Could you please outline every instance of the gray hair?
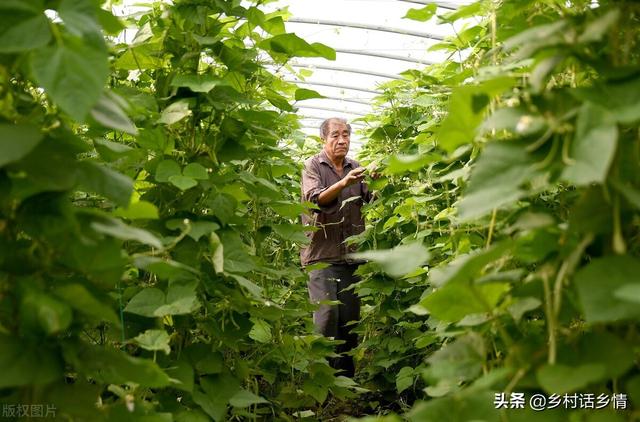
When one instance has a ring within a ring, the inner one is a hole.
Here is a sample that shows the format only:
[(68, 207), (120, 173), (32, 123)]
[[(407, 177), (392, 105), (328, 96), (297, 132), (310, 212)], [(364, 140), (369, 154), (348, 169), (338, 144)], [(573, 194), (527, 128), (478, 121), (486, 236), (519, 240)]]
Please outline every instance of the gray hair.
[(332, 117), (327, 119), (326, 119), (321, 123), (319, 131), (320, 131), (320, 136), (322, 140), (326, 139), (329, 125), (332, 122), (339, 122), (345, 124), (347, 124), (346, 125), (350, 135), (352, 130), (351, 126), (346, 119), (338, 117)]

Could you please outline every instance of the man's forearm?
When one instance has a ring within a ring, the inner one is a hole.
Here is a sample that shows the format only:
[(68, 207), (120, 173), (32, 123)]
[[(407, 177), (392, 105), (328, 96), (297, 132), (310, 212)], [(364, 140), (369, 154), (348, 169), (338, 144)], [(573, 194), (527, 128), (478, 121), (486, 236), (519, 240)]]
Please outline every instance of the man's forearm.
[(345, 187), (345, 179), (341, 179), (341, 180), (335, 183), (325, 190), (319, 194), (317, 199), (320, 206), (325, 206), (330, 204), (337, 199), (341, 192)]

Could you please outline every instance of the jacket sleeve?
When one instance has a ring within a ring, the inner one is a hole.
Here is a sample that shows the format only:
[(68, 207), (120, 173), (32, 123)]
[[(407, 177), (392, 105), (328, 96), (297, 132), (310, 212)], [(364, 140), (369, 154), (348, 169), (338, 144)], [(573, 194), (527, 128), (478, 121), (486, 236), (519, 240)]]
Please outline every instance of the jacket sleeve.
[(317, 164), (312, 160), (307, 160), (305, 163), (302, 175), (302, 200), (311, 202), (318, 206), (321, 209), (312, 211), (332, 214), (338, 211), (338, 197), (330, 204), (322, 206), (318, 202), (318, 196), (329, 187), (323, 184), (318, 162)]

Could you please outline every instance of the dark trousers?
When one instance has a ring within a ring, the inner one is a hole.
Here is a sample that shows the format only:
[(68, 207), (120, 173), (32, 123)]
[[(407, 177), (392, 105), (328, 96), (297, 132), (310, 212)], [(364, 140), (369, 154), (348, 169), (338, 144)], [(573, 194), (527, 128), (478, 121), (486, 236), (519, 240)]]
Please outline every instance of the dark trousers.
[(350, 332), (353, 325), (345, 326), (349, 321), (359, 321), (360, 307), (360, 300), (353, 290), (344, 290), (360, 280), (353, 274), (359, 265), (353, 264), (331, 264), (328, 268), (310, 271), (308, 286), (310, 298), (313, 303), (317, 303), (321, 301), (340, 301), (339, 305), (320, 304), (318, 308), (314, 313), (313, 318), (316, 331), (328, 337), (333, 337), (338, 340), (344, 340), (345, 343), (337, 346), (336, 351), (341, 357), (331, 359), (330, 363), (332, 367), (341, 371), (343, 375), (353, 377), (355, 372), (353, 358), (343, 354), (357, 346), (358, 341), (357, 334)]

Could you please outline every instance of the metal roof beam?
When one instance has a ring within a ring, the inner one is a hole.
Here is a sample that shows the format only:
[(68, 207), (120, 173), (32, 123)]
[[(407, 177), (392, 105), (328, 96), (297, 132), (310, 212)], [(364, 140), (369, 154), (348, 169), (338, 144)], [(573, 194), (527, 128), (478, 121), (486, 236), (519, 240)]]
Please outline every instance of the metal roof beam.
[(365, 88), (361, 88), (348, 85), (335, 84), (326, 82), (307, 81), (288, 79), (285, 78), (284, 81), (290, 83), (303, 84), (315, 86), (324, 86), (336, 88), (341, 89), (345, 89), (364, 92), (370, 93), (378, 95), (383, 93), (380, 91)]
[(313, 69), (329, 70), (345, 72), (361, 74), (399, 80), (402, 79), (400, 76), (386, 73), (370, 71), (370, 70), (350, 68), (346, 67), (329, 65), (319, 64), (299, 64), (297, 63), (293, 64), (289, 64), (294, 67)]
[[(325, 116), (309, 115), (301, 115), (303, 116), (299, 116), (301, 120), (312, 120), (323, 121), (330, 117)], [(355, 126), (364, 126), (364, 124), (359, 122), (354, 122), (356, 123), (349, 122), (350, 125)]]
[(395, 60), (422, 64), (429, 65), (436, 63), (431, 61), (413, 58), (386, 54), (368, 50), (346, 49), (335, 48), (335, 51), (340, 53), (358, 55), (383, 58)]
[[(436, 2), (437, 6), (440, 8), (451, 10), (457, 10), (456, 6), (449, 3), (443, 2)], [(433, 1), (425, 0), (397, 0), (404, 2), (417, 4), (422, 5), (427, 5), (433, 3)]]
[(369, 30), (386, 32), (423, 38), (441, 41), (445, 38), (444, 37), (434, 34), (408, 30), (404, 29), (383, 26), (362, 24), (353, 22), (332, 20), (300, 18), (290, 17), (287, 22), (295, 23), (310, 24), (344, 27)]
[(312, 106), (302, 105), (296, 105), (297, 108), (303, 108), (319, 110), (337, 112), (354, 115), (363, 116), (367, 115), (369, 113), (358, 111), (350, 111), (342, 109), (329, 107)]

